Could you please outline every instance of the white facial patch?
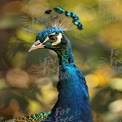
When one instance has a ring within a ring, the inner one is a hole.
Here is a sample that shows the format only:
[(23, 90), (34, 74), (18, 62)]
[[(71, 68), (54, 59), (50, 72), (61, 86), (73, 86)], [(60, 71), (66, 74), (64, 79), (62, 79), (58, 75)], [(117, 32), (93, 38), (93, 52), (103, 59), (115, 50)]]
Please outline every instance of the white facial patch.
[(48, 36), (54, 35), (57, 33), (52, 33)]
[(48, 37), (44, 40), (43, 44), (44, 43), (49, 40), (49, 37)]
[(52, 45), (56, 45), (60, 43), (61, 42), (62, 34), (60, 32), (59, 35), (57, 37), (57, 41), (52, 43)]

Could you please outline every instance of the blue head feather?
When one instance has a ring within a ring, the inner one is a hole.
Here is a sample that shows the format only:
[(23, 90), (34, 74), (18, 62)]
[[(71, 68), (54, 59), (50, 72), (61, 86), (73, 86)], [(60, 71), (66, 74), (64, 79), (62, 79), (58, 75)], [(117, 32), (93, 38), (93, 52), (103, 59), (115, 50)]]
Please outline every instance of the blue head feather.
[(63, 33), (64, 31), (64, 30), (58, 27), (52, 27), (50, 28), (49, 28), (43, 31), (39, 32), (36, 38), (36, 40), (40, 40), (42, 38), (46, 38), (49, 34), (58, 32), (59, 34), (59, 32)]

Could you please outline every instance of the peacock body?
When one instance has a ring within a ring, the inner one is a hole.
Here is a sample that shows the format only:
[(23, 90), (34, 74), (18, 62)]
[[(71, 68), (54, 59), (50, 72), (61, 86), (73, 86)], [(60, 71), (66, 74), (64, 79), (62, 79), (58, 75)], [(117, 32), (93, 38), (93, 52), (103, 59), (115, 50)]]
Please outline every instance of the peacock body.
[(30, 53), (30, 51), (42, 48), (50, 49), (56, 52), (59, 60), (59, 81), (57, 85), (58, 93), (59, 91), (58, 98), (58, 99), (56, 103), (52, 109), (51, 112), (40, 113), (38, 114), (34, 114), (30, 116), (16, 119), (16, 121), (20, 122), (25, 120), (28, 122), (41, 122), (39, 121), (46, 122), (92, 122), (91, 111), (90, 107), (88, 90), (85, 79), (83, 75), (76, 66), (74, 62), (74, 58), (73, 56), (71, 43), (65, 35), (64, 32), (67, 28), (69, 26), (69, 22), (68, 21), (68, 26), (65, 21), (60, 19), (61, 14), (66, 14), (64, 15), (70, 17), (73, 19), (71, 23), (73, 23), (79, 28), (77, 29), (82, 29), (82, 24), (78, 21), (79, 17), (75, 14), (71, 12), (67, 11), (65, 11), (61, 8), (57, 7), (55, 8), (53, 14), (51, 9), (44, 12), (49, 16), (46, 20), (44, 24), (46, 23), (47, 27), (48, 28), (43, 31), (42, 31), (37, 35), (35, 43), (32, 46), (29, 51)]

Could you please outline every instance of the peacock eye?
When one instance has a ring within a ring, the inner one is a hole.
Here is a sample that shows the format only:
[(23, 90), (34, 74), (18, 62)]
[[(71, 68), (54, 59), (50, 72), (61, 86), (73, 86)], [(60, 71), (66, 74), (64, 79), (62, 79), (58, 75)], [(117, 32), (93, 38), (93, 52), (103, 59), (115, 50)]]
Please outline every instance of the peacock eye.
[(50, 42), (54, 42), (57, 41), (57, 36), (51, 35), (50, 37), (49, 35)]

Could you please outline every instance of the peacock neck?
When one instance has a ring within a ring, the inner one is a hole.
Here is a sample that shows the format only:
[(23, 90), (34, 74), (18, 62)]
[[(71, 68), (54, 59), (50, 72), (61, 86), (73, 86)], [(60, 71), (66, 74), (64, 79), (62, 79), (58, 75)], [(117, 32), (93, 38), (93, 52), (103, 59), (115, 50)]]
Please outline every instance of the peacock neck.
[(68, 51), (67, 50), (63, 50), (59, 52), (57, 52), (57, 53), (59, 61), (59, 66), (69, 63), (69, 58)]
[[(92, 122), (91, 119), (91, 112), (89, 106), (89, 101), (87, 87), (85, 84), (85, 81), (83, 76), (77, 68), (74, 63), (74, 59), (73, 57), (71, 45), (69, 44), (67, 49), (65, 48), (59, 51), (56, 51), (57, 54), (59, 59), (59, 83), (58, 81), (57, 88), (59, 93), (58, 95), (58, 99), (56, 103), (52, 109), (51, 113), (49, 117), (51, 121), (52, 122), (71, 122), (69, 121), (76, 122)], [(43, 122), (47, 122), (49, 121), (45, 121)]]
[(74, 57), (72, 51), (72, 47), (70, 42), (68, 39), (68, 47), (60, 50), (61, 51), (56, 51), (56, 52), (58, 56), (59, 61), (59, 65), (64, 65), (68, 63), (70, 64), (74, 64)]

